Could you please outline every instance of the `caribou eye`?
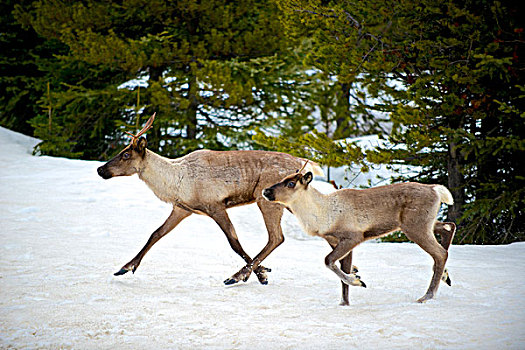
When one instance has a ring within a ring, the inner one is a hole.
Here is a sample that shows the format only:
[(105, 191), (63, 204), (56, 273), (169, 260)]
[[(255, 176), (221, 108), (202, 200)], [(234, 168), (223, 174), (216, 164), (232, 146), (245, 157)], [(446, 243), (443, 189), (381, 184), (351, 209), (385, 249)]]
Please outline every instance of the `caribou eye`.
[(131, 156), (129, 152), (125, 152), (122, 157), (125, 161), (126, 160), (130, 158)]
[(287, 185), (288, 188), (294, 188), (296, 184), (294, 183), (296, 182), (288, 182)]

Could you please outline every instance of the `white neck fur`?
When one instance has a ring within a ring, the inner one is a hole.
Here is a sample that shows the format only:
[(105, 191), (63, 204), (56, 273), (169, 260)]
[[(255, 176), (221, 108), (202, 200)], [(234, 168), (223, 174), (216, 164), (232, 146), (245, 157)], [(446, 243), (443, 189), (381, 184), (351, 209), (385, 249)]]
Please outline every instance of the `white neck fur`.
[(311, 235), (318, 235), (323, 233), (328, 230), (331, 224), (327, 215), (327, 210), (328, 206), (326, 204), (328, 197), (327, 195), (323, 194), (316, 189), (309, 185), (296, 200), (288, 204), (288, 206), (296, 217), (305, 231)]
[(146, 149), (146, 151), (143, 168), (139, 170), (138, 174), (140, 179), (144, 181), (160, 200), (170, 203), (173, 203), (176, 195), (180, 176), (179, 175), (179, 167), (167, 158), (161, 156), (151, 151)]

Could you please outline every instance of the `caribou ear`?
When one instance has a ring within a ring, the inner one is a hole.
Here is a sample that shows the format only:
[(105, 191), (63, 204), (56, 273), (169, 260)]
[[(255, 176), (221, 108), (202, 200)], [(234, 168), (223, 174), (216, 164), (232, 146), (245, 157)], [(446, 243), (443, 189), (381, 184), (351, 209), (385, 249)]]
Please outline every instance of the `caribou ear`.
[(133, 142), (135, 143), (134, 147), (137, 152), (141, 154), (144, 154), (147, 146), (147, 141), (145, 137), (140, 137), (137, 141)]
[(313, 180), (313, 176), (312, 172), (307, 172), (300, 180), (301, 183), (307, 185)]

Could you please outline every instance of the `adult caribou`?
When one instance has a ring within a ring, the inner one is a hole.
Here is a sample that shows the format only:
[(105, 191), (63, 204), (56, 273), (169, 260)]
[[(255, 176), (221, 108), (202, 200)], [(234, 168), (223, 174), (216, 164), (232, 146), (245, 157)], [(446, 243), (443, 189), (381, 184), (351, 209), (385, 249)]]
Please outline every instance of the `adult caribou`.
[[(115, 275), (122, 275), (130, 271), (135, 272), (145, 255), (157, 241), (174, 229), (181, 221), (192, 214), (207, 215), (215, 221), (225, 234), (232, 248), (247, 264), (231, 277), (225, 280), (225, 285), (247, 280), (254, 271), (261, 284), (268, 284), (267, 273), (271, 270), (259, 265), (284, 239), (280, 223), (283, 212), (283, 205), (264, 200), (262, 194), (263, 189), (277, 182), (286, 175), (303, 167), (317, 175), (323, 175), (321, 168), (317, 165), (300, 158), (282, 153), (263, 151), (221, 151), (199, 150), (177, 159), (167, 159), (147, 149), (147, 140), (142, 136), (152, 125), (155, 117), (154, 113), (149, 119), (143, 129), (136, 134), (131, 134), (131, 142), (120, 153), (97, 170), (102, 178), (107, 179), (117, 176), (128, 176), (137, 174), (162, 201), (172, 204), (173, 210), (167, 219), (150, 237), (146, 244), (135, 257), (121, 268)], [(242, 247), (226, 210), (233, 207), (253, 203), (257, 203), (263, 217), (269, 236), (268, 243), (252, 260)]]

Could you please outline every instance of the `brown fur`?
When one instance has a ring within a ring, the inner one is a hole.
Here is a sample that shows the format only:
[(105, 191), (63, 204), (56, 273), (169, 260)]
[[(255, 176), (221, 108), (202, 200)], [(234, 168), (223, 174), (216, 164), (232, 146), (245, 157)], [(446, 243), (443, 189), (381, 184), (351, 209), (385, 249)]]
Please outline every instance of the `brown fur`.
[[(98, 169), (99, 175), (106, 179), (116, 176), (126, 176), (137, 174), (160, 199), (173, 205), (173, 210), (166, 222), (153, 233), (144, 247), (134, 258), (121, 268), (117, 275), (136, 270), (144, 256), (155, 243), (173, 229), (185, 218), (192, 214), (206, 215), (214, 219), (225, 234), (233, 250), (247, 262), (241, 270), (225, 281), (227, 285), (241, 280), (246, 281), (253, 270), (261, 283), (267, 284), (266, 269), (259, 265), (284, 239), (280, 223), (284, 207), (277, 203), (271, 203), (264, 200), (261, 193), (264, 188), (276, 182), (288, 173), (295, 171), (305, 164), (305, 160), (283, 153), (259, 151), (222, 151), (199, 150), (177, 159), (165, 158), (147, 149), (145, 138), (136, 139), (117, 156)], [(261, 211), (269, 236), (268, 242), (258, 255), (253, 259), (244, 251), (226, 211), (229, 208), (256, 202)], [(322, 170), (311, 161), (306, 168), (322, 175)]]
[[(435, 222), (441, 203), (453, 204), (451, 194), (443, 185), (429, 185), (411, 182), (377, 187), (363, 190), (347, 189), (339, 190), (327, 195), (322, 194), (308, 185), (312, 179), (312, 173), (289, 175), (281, 181), (263, 191), (265, 198), (272, 202), (282, 203), (296, 215), (304, 230), (309, 234), (325, 238), (334, 249), (325, 259), (326, 266), (336, 273), (345, 285), (365, 286), (358, 276), (349, 272), (351, 264), (353, 248), (364, 241), (383, 236), (395, 231), (403, 231), (408, 238), (416, 243), (434, 258), (434, 274), (426, 294), (417, 301), (423, 302), (432, 298), (437, 291), (448, 255), (448, 249), (452, 241), (456, 227), (454, 223)], [(348, 304), (348, 290), (343, 287), (343, 304)], [(440, 246), (435, 237), (436, 233), (441, 235), (442, 241)], [(334, 264), (341, 259), (342, 271)]]

